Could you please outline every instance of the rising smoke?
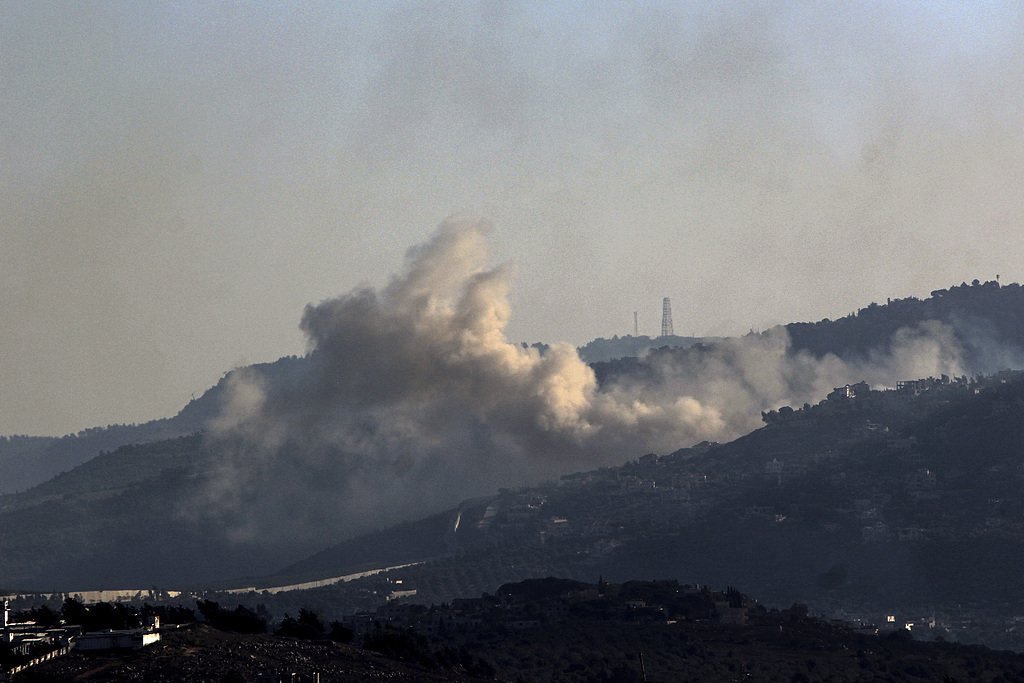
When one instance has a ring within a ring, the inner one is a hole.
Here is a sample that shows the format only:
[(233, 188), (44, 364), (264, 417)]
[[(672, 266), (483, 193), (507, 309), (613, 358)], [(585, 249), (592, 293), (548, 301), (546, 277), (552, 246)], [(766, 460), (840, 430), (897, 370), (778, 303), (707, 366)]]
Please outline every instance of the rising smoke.
[(891, 382), (894, 377), (960, 373), (960, 350), (949, 328), (935, 323), (898, 331), (885, 352), (856, 363), (792, 352), (784, 328), (727, 341), (713, 348), (651, 358), (643, 380), (627, 375), (599, 386), (593, 371), (569, 344), (555, 344), (543, 353), (508, 341), (510, 267), (489, 265), (484, 222), (455, 217), (444, 222), (429, 241), (408, 251), (406, 268), (381, 290), (362, 288), (306, 308), (301, 325), (309, 340), (308, 374), (299, 382), (273, 385), (250, 369), (232, 372), (224, 408), (209, 430), (210, 447), (218, 457), (201, 489), (203, 510), (222, 519), (236, 540), (279, 534), (292, 537), (352, 534), (456, 503), (462, 498), (579, 469), (620, 462), (650, 451), (669, 451), (703, 440), (727, 440), (759, 426), (760, 410), (818, 400), (835, 385), (863, 379), (873, 383)]

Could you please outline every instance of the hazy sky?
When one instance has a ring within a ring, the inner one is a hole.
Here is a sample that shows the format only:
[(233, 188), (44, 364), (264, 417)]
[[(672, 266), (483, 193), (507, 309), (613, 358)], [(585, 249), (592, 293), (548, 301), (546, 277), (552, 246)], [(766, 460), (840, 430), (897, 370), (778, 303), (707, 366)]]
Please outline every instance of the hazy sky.
[(401, 265), (405, 249), (426, 239), (447, 215), (464, 212), (491, 219), (493, 252), (516, 267), (510, 335), (514, 340), (572, 341), (632, 332), (632, 311), (639, 311), (642, 334), (659, 330), (661, 296), (673, 297), (676, 334), (732, 334), (781, 322), (837, 317), (868, 303), (978, 279), (1024, 280), (1024, 18), (1020, 9), (985, 3), (389, 3), (298, 4), (47, 2), (0, 3), (0, 433), (54, 433), (172, 414), (232, 366), (305, 351), (298, 323), (304, 306), (366, 283), (379, 287)]

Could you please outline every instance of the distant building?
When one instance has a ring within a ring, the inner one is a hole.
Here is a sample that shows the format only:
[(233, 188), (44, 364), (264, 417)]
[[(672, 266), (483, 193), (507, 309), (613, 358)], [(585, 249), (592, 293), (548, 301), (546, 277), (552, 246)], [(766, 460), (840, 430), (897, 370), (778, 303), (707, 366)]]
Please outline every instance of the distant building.
[(38, 664), (66, 654), (74, 647), (76, 639), (81, 629), (77, 626), (69, 626), (58, 628), (44, 628), (33, 622), (16, 622), (11, 618), (9, 600), (3, 599), (0, 611), (0, 637), (17, 663), (5, 670), (0, 666), (0, 681), (11, 675), (18, 673)]
[(397, 600), (414, 596), (417, 594), (417, 589), (409, 589), (405, 590), (394, 590), (390, 592), (387, 598), (389, 601), (393, 600)]
[(157, 630), (139, 629), (128, 629), (126, 630), (114, 630), (82, 634), (75, 640), (75, 647), (80, 650), (87, 651), (138, 649), (154, 644), (160, 640), (160, 634)]
[(827, 400), (844, 399), (854, 399), (858, 397), (866, 397), (870, 392), (870, 386), (865, 382), (862, 381), (855, 384), (847, 384), (841, 387), (834, 388), (832, 392), (827, 395)]
[(82, 634), (75, 639), (75, 648), (87, 651), (138, 649), (160, 642), (160, 621), (159, 616), (152, 616), (144, 628), (102, 631)]
[(925, 387), (925, 380), (902, 380), (897, 382), (896, 387), (896, 391), (900, 393), (919, 394)]

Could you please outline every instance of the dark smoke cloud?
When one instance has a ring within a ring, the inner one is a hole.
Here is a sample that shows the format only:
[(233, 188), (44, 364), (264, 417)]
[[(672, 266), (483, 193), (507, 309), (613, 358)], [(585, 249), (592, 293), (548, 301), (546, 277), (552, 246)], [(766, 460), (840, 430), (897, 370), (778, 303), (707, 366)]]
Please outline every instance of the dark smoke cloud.
[(818, 400), (835, 385), (850, 381), (889, 382), (895, 377), (959, 373), (961, 351), (949, 327), (935, 323), (898, 331), (886, 352), (855, 363), (792, 352), (784, 329), (727, 341), (703, 353), (651, 359), (655, 377), (642, 382), (626, 378), (599, 387), (593, 371), (569, 344), (554, 344), (543, 354), (508, 341), (510, 266), (489, 266), (485, 222), (455, 217), (442, 224), (432, 239), (408, 252), (405, 270), (382, 289), (362, 288), (306, 308), (301, 324), (310, 344), (309, 372), (302, 382), (274, 386), (250, 369), (233, 372), (224, 412), (210, 425), (210, 448), (218, 457), (191, 508), (224, 521), (233, 538), (244, 540), (276, 534), (290, 539), (355, 533), (455, 503), (462, 498), (578, 469), (619, 462), (652, 450), (666, 452), (705, 439), (726, 440), (756, 427), (763, 409)]

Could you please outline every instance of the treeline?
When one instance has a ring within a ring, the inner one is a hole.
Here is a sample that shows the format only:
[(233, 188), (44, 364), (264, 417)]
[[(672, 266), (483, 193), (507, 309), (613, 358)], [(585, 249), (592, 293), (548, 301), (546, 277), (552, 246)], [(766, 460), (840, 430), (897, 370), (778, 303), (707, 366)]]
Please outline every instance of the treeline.
[(930, 297), (923, 299), (912, 297), (888, 300), (885, 304), (872, 303), (839, 319), (824, 319), (817, 322), (798, 322), (785, 325), (795, 351), (806, 351), (818, 356), (830, 353), (846, 358), (864, 356), (874, 349), (886, 351), (895, 333), (901, 328), (912, 327), (929, 320), (936, 320), (948, 324), (967, 353), (969, 363), (975, 372), (993, 372), (1003, 368), (986, 366), (985, 361), (992, 345), (1004, 345), (1019, 348), (1024, 347), (1024, 290), (1018, 282), (1002, 286), (997, 281), (981, 282), (977, 279), (972, 282), (932, 291)]
[(16, 622), (31, 621), (42, 627), (50, 628), (62, 625), (80, 625), (84, 632), (141, 628), (151, 617), (158, 616), (162, 624), (184, 624), (196, 621), (195, 610), (179, 605), (149, 605), (135, 606), (130, 604), (102, 602), (87, 605), (79, 599), (68, 597), (57, 610), (45, 604), (30, 609), (14, 612), (12, 619)]
[(339, 622), (326, 623), (320, 615), (308, 608), (300, 608), (296, 618), (286, 614), (276, 628), (271, 629), (272, 617), (262, 604), (252, 608), (241, 604), (229, 609), (212, 600), (196, 600), (195, 609), (186, 606), (165, 604), (151, 605), (145, 602), (142, 606), (119, 602), (102, 602), (87, 604), (76, 598), (68, 597), (57, 610), (45, 604), (15, 612), (12, 618), (14, 622), (33, 622), (41, 627), (50, 628), (62, 625), (78, 625), (85, 632), (139, 628), (152, 621), (152, 617), (159, 617), (161, 624), (178, 624), (204, 623), (220, 631), (243, 634), (264, 634), (272, 631), (276, 636), (316, 640), (351, 641), (354, 633)]

